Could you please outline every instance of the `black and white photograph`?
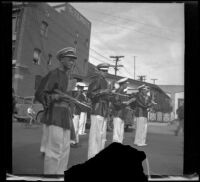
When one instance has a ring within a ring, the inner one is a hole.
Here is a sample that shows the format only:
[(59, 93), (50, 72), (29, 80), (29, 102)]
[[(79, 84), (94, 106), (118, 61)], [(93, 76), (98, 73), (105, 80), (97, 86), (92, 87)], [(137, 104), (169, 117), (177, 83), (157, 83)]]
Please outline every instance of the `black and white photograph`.
[(63, 2), (59, 3), (49, 2), (12, 2), (12, 94), (13, 102), (12, 125), (12, 175), (64, 175), (64, 172), (76, 165), (84, 163), (93, 158), (113, 143), (117, 143), (129, 146), (145, 153), (147, 157), (142, 162), (144, 174), (148, 176), (158, 175), (175, 176), (182, 176), (184, 163), (184, 89), (185, 79), (184, 75), (185, 33), (184, 3), (166, 3), (90, 2)]

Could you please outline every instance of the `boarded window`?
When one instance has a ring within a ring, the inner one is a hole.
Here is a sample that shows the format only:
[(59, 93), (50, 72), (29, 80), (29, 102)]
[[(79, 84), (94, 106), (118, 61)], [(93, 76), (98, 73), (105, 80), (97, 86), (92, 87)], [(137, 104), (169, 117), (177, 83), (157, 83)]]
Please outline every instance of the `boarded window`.
[(33, 58), (33, 62), (34, 64), (38, 64), (39, 66), (40, 62), (41, 50), (37, 48), (34, 49)]
[(42, 79), (42, 76), (40, 75), (36, 75), (35, 78), (35, 90), (37, 90)]
[(44, 21), (42, 21), (41, 28), (41, 35), (45, 37), (47, 37), (48, 29), (48, 23)]

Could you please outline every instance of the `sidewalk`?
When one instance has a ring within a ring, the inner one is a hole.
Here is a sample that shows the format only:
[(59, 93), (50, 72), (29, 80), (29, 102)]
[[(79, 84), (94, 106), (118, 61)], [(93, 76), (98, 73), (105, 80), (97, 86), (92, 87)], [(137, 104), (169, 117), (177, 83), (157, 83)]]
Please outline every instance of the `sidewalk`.
[[(174, 131), (175, 131), (177, 127), (177, 123), (172, 124), (164, 123), (150, 123), (149, 121), (148, 126), (148, 133), (154, 133), (165, 134), (174, 135)], [(180, 134), (183, 134), (181, 130)]]
[[(178, 125), (176, 122), (172, 124), (166, 123), (168, 122), (164, 123), (148, 122), (148, 126), (147, 131), (149, 133), (161, 134), (174, 135), (174, 133)], [(131, 128), (133, 128), (135, 131), (135, 127), (136, 127), (134, 124)], [(183, 134), (183, 130), (182, 132), (181, 130), (179, 135), (182, 135)]]

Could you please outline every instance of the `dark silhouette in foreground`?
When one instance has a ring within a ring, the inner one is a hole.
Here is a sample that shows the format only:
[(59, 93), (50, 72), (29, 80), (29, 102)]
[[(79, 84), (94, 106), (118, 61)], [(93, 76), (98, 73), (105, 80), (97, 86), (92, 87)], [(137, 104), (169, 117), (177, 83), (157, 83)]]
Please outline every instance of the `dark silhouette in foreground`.
[(82, 164), (79, 164), (70, 168), (69, 170), (65, 171), (65, 181), (75, 181), (78, 179), (83, 179), (87, 181), (108, 180), (108, 179), (115, 180), (123, 179), (123, 181), (126, 180), (131, 179), (131, 181), (140, 181), (138, 182), (148, 181), (146, 176), (143, 171), (142, 161), (147, 157), (143, 151), (139, 151), (136, 149), (128, 145), (124, 145), (119, 143), (112, 143), (94, 157)]

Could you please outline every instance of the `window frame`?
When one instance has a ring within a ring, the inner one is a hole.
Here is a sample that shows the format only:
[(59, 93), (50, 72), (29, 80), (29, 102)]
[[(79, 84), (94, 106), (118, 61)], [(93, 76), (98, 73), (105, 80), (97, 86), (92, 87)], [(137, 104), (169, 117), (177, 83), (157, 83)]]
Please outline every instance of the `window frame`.
[(45, 37), (47, 37), (48, 33), (48, 29), (49, 25), (46, 21), (42, 20), (40, 30), (40, 34)]

